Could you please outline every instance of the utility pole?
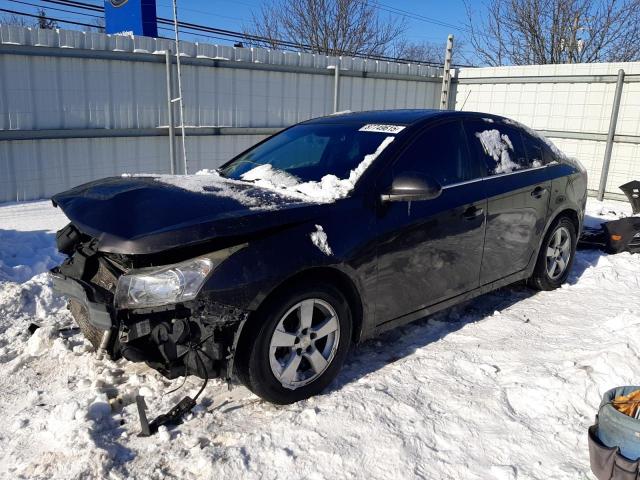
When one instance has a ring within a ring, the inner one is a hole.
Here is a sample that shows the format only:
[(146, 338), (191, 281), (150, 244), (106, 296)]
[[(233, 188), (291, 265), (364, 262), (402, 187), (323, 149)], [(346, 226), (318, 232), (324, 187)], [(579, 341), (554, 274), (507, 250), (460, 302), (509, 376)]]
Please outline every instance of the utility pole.
[(453, 43), (454, 36), (450, 34), (448, 36), (446, 49), (445, 54), (445, 59), (444, 63), (442, 87), (441, 93), (440, 110), (447, 110), (449, 106), (449, 98), (451, 86), (451, 67)]

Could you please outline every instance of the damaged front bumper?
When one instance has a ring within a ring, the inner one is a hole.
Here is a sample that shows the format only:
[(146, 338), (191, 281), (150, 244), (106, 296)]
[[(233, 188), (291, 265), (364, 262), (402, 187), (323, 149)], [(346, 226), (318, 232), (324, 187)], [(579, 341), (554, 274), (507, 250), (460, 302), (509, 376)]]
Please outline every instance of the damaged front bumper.
[(54, 291), (63, 296), (76, 300), (86, 309), (88, 322), (97, 329), (106, 331), (112, 329), (114, 325), (112, 310), (107, 305), (90, 300), (89, 296), (92, 295), (91, 287), (87, 286), (80, 281), (73, 279), (62, 274), (55, 267), (51, 272)]
[(168, 378), (193, 375), (206, 379), (220, 377), (230, 380), (233, 376), (235, 353), (243, 327), (249, 315), (249, 311), (219, 303), (211, 299), (209, 292), (203, 291), (192, 301), (155, 307), (134, 309), (114, 307), (115, 286), (120, 275), (125, 272), (111, 269), (101, 252), (90, 252), (86, 250), (73, 253), (62, 265), (51, 270), (54, 291), (68, 298), (71, 312), (82, 331), (97, 349), (103, 349), (114, 359), (122, 357), (134, 362), (144, 362)]

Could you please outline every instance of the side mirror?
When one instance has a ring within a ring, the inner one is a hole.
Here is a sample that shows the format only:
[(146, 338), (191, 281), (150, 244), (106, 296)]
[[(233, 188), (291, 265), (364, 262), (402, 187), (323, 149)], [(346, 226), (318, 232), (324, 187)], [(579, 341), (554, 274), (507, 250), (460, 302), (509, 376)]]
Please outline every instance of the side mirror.
[(406, 172), (394, 178), (390, 189), (381, 195), (381, 202), (418, 201), (429, 200), (437, 198), (442, 192), (442, 186), (434, 179), (416, 172)]

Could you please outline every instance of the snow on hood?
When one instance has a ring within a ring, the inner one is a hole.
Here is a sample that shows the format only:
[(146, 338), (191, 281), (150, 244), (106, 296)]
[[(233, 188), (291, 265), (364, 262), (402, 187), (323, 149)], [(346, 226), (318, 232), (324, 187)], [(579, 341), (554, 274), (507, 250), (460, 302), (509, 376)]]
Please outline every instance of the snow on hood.
[(513, 145), (506, 133), (501, 135), (499, 131), (495, 129), (481, 131), (475, 134), (479, 139), (486, 153), (494, 159), (497, 164), (494, 170), (495, 174), (509, 173), (520, 168), (518, 164), (512, 161), (510, 157), (509, 150), (514, 151)]
[(320, 181), (299, 182), (296, 177), (285, 172), (274, 168), (267, 164), (258, 166), (242, 175), (243, 180), (254, 181), (257, 186), (317, 202), (330, 202), (347, 196), (365, 171), (395, 138), (394, 136), (387, 136), (373, 153), (366, 155), (357, 167), (351, 171), (348, 178), (340, 179), (332, 174), (325, 175)]
[(260, 165), (244, 173), (241, 180), (230, 179), (221, 176), (216, 170), (202, 169), (194, 175), (140, 174), (124, 173), (121, 177), (152, 177), (155, 181), (194, 192), (216, 195), (231, 198), (252, 209), (259, 209), (272, 208), (263, 206), (259, 199), (246, 194), (244, 190), (249, 182), (258, 187), (276, 192), (281, 195), (312, 202), (327, 203), (347, 196), (351, 191), (364, 172), (396, 137), (388, 136), (383, 140), (374, 153), (366, 155), (357, 167), (351, 171), (348, 178), (341, 179), (332, 174), (326, 175), (319, 181), (300, 182), (298, 178), (284, 171), (273, 168), (270, 164)]

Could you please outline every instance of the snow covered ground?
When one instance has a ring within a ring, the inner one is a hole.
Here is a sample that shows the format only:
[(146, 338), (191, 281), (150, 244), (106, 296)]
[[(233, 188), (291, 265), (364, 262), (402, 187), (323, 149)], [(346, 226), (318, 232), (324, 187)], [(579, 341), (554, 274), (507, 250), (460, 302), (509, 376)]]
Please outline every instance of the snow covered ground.
[[(620, 254), (612, 257), (597, 251), (579, 251), (569, 283), (555, 292), (534, 292), (522, 286), (509, 287), (365, 343), (351, 353), (344, 370), (326, 394), (290, 406), (278, 407), (263, 402), (241, 387), (229, 392), (221, 382), (210, 382), (197, 409), (183, 425), (150, 438), (137, 438), (139, 427), (135, 405), (129, 403), (137, 391), (146, 396), (151, 416), (164, 412), (187, 393), (193, 395), (201, 382), (190, 378), (180, 390), (170, 393), (182, 381), (167, 381), (142, 365), (97, 359), (74, 326), (62, 300), (53, 297), (45, 270), (60, 260), (54, 248), (54, 231), (65, 224), (65, 217), (46, 202), (0, 205), (0, 458), (0, 478), (315, 478), (556, 479), (593, 478), (589, 472), (586, 429), (593, 421), (602, 394), (611, 387), (640, 382), (640, 255)], [(589, 201), (590, 224), (597, 223), (596, 217), (615, 218), (631, 210), (623, 203)], [(26, 329), (32, 322), (42, 326), (31, 337)]]

